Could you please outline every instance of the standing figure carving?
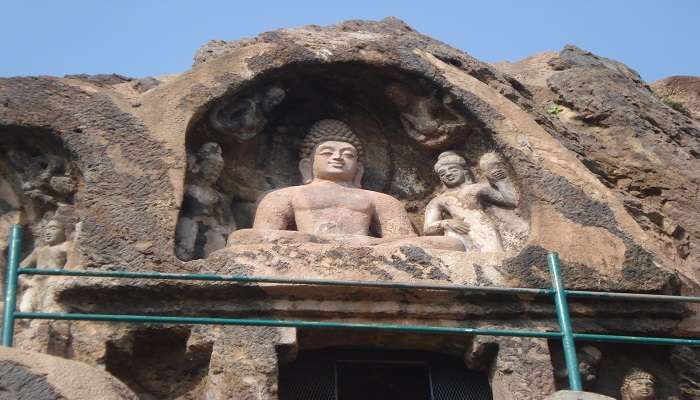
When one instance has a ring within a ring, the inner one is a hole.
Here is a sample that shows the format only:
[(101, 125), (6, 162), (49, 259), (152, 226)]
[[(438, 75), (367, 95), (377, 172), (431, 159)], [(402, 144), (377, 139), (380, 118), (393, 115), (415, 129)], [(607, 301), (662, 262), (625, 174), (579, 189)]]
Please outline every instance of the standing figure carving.
[[(603, 354), (597, 347), (590, 345), (586, 345), (577, 349), (577, 356), (579, 363), (579, 372), (584, 389), (592, 389), (595, 385), (598, 378), (598, 374)], [(555, 372), (558, 378), (564, 380), (568, 377), (568, 372), (566, 368), (562, 368)]]
[(632, 368), (624, 378), (620, 391), (621, 397), (622, 400), (653, 400), (656, 398), (655, 389), (655, 378), (652, 374), (640, 369)]
[(225, 203), (224, 196), (217, 190), (216, 185), (224, 166), (221, 147), (218, 143), (209, 142), (202, 145), (194, 157), (188, 161), (188, 182), (182, 204), (182, 211), (176, 230), (176, 254), (179, 259), (186, 261), (205, 257), (210, 253), (221, 248), (225, 247), (227, 237), (236, 227), (229, 207)]
[[(72, 242), (66, 240), (65, 229), (65, 225), (61, 222), (57, 220), (50, 220), (44, 229), (41, 245), (35, 248), (21, 263), (21, 268), (33, 268), (62, 269), (67, 266), (72, 250)], [(22, 285), (24, 292), (21, 298), (19, 307), (20, 311), (25, 312), (35, 311), (39, 306), (43, 304), (43, 300), (46, 289), (47, 276), (34, 275), (22, 280)]]
[(480, 159), (479, 166), (486, 176), (488, 181), (474, 183), (464, 158), (451, 150), (441, 153), (434, 167), (435, 171), (447, 189), (431, 201), (426, 208), (424, 223), (424, 235), (443, 235), (460, 239), (466, 251), (487, 252), (503, 251), (503, 246), (496, 225), (483, 208), (488, 204), (511, 208), (517, 206), (518, 200), (514, 186), (508, 177), (500, 159), (495, 153), (487, 153)]

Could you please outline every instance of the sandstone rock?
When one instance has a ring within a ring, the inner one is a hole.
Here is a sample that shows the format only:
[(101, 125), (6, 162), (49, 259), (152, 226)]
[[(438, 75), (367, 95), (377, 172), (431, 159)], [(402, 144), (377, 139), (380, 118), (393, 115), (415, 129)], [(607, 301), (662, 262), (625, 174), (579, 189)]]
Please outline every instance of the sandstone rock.
[(111, 86), (127, 82), (133, 81), (133, 78), (128, 77), (118, 74), (98, 74), (94, 75), (84, 74), (73, 74), (71, 75), (65, 75), (64, 78), (71, 79), (81, 80), (103, 87)]
[(122, 383), (108, 373), (86, 364), (43, 354), (12, 349), (5, 347), (0, 347), (0, 398), (10, 400), (57, 400), (61, 399), (72, 400), (88, 400), (99, 399), (110, 400), (137, 399), (137, 396)]
[(700, 77), (688, 76), (672, 76), (655, 82), (650, 85), (653, 91), (671, 107), (700, 121)]
[(697, 172), (700, 168), (700, 123), (667, 106), (644, 83), (636, 72), (618, 62), (601, 57), (572, 46), (567, 46), (559, 53), (545, 53), (514, 63), (496, 63), (501, 70), (519, 79), (529, 90), (542, 113), (552, 104), (562, 105), (562, 112), (541, 117), (543, 125), (557, 136), (562, 144), (574, 152), (589, 170), (597, 175), (604, 184), (615, 191), (633, 218), (664, 247), (664, 253), (676, 263), (685, 276), (697, 283), (700, 279), (700, 225), (700, 206), (696, 200), (700, 181)]

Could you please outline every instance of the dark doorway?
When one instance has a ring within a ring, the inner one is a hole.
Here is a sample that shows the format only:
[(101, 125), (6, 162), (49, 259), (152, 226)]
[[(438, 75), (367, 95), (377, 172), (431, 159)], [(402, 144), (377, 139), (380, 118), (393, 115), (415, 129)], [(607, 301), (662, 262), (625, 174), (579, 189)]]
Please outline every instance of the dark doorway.
[(393, 363), (383, 362), (353, 361), (339, 361), (335, 364), (337, 385), (337, 400), (346, 400), (362, 399), (371, 400), (397, 399), (408, 400), (431, 400), (430, 388), (429, 369), (428, 365), (424, 363), (415, 363), (397, 362)]
[(279, 380), (280, 400), (380, 400), (391, 399), (414, 400), (492, 400), (491, 392), (486, 375), (479, 372), (468, 370), (460, 360), (432, 353), (397, 351), (325, 350), (321, 351), (302, 352), (296, 361), (281, 368)]

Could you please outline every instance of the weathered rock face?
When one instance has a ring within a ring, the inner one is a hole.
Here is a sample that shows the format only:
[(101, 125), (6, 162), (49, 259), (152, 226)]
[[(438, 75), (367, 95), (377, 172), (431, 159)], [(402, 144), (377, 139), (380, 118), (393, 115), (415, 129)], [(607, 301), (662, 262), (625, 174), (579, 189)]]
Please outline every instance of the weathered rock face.
[(673, 76), (655, 82), (650, 85), (655, 94), (664, 100), (665, 103), (676, 110), (700, 121), (700, 78), (691, 76)]
[(545, 125), (608, 187), (614, 191), (624, 203), (626, 210), (653, 239), (662, 245), (664, 254), (689, 278), (697, 282), (700, 276), (700, 253), (696, 250), (700, 244), (700, 205), (698, 201), (700, 157), (700, 125), (694, 120), (667, 105), (646, 86), (637, 73), (620, 63), (597, 56), (569, 45), (559, 53), (544, 53), (516, 63), (500, 63), (497, 67), (517, 78), (528, 88), (539, 111), (550, 110)]
[[(77, 268), (163, 271), (511, 286), (549, 287), (546, 251), (560, 252), (567, 285), (571, 288), (675, 293), (695, 290), (700, 235), (698, 202), (698, 124), (659, 101), (629, 68), (574, 48), (499, 67), (506, 73), (416, 32), (396, 18), (377, 22), (352, 21), (325, 28), (314, 26), (279, 30), (237, 42), (211, 42), (197, 52), (193, 69), (175, 76), (136, 80), (116, 76), (0, 79), (0, 230), (17, 221), (27, 225), (27, 237), (36, 235), (51, 218), (62, 218), (76, 252)], [(304, 331), (261, 328), (134, 327), (32, 322), (18, 332), (19, 345), (103, 365), (144, 398), (275, 398), (277, 363), (289, 362), (298, 351), (326, 346), (381, 346), (436, 351), (462, 358), (488, 374), (497, 399), (540, 399), (556, 389), (547, 342), (538, 339), (480, 342), (481, 338), (449, 338), (440, 349), (415, 335), (398, 335), (384, 342), (366, 334), (343, 341), (345, 332), (313, 336)], [(320, 119), (340, 119), (349, 125), (364, 144), (364, 188), (389, 194), (403, 205), (417, 234), (422, 234), (425, 206), (443, 190), (432, 166), (443, 150), (455, 151), (466, 159), (465, 171), (484, 183), (489, 177), (477, 164), (484, 154), (497, 154), (518, 198), (515, 207), (484, 206), (483, 211), (503, 240), (502, 249), (486, 252), (438, 250), (409, 245), (390, 247), (348, 246), (329, 240), (255, 242), (250, 236), (226, 244), (220, 239), (231, 231), (251, 228), (258, 197), (272, 190), (301, 184), (299, 147), (310, 126)], [(521, 298), (506, 303), (501, 297), (404, 290), (148, 282), (54, 278), (43, 306), (67, 311), (245, 316), (283, 318), (555, 329), (556, 321), (547, 299)], [(663, 334), (684, 330), (697, 333), (682, 306), (634, 303), (571, 302), (578, 330)], [(42, 244), (26, 240), (25, 253)]]
[(115, 400), (138, 399), (123, 383), (106, 373), (83, 363), (37, 353), (33, 353), (4, 347), (0, 347), (0, 398), (4, 399), (25, 400), (37, 399), (56, 400), (72, 400), (95, 399)]

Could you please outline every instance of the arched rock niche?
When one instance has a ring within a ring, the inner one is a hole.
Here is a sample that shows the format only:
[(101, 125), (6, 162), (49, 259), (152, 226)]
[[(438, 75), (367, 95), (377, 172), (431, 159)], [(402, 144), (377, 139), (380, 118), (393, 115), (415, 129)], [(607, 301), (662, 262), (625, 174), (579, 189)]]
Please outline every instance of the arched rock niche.
[[(291, 64), (259, 76), (234, 93), (230, 93), (211, 103), (191, 121), (187, 134), (188, 173), (186, 179), (186, 189), (197, 184), (197, 154), (207, 142), (220, 144), (224, 165), (214, 188), (220, 193), (220, 210), (212, 211), (221, 226), (221, 232), (251, 227), (257, 198), (267, 191), (301, 183), (298, 151), (303, 138), (312, 124), (321, 119), (338, 119), (348, 123), (363, 142), (365, 149), (364, 188), (389, 194), (401, 200), (408, 211), (416, 231), (421, 234), (425, 206), (441, 188), (440, 181), (432, 169), (438, 154), (444, 150), (454, 150), (465, 156), (477, 180), (482, 177), (476, 167), (480, 156), (494, 148), (490, 135), (470, 111), (445, 89), (422, 77), (402, 70), (359, 63), (335, 63), (331, 64)], [(206, 234), (214, 229), (205, 222), (182, 221), (198, 210), (202, 203), (192, 199), (187, 189), (180, 212), (176, 242), (176, 254), (183, 260), (203, 258), (221, 246), (207, 246)], [(507, 211), (517, 218), (495, 218), (500, 226), (516, 220), (505, 229), (504, 242), (506, 249), (519, 248), (527, 234), (527, 225), (521, 217), (522, 209)], [(178, 249), (184, 235), (196, 236), (194, 248), (189, 250)]]
[(44, 129), (3, 125), (0, 129), (0, 250), (2, 254), (0, 264), (5, 265), (4, 260), (8, 234), (12, 224), (24, 224), (23, 256), (27, 254), (42, 242), (41, 234), (48, 222), (54, 218), (65, 225), (65, 235), (68, 240), (75, 235), (75, 229), (78, 219), (75, 205), (78, 191), (83, 181), (80, 171), (74, 166), (71, 155), (57, 136), (52, 132)]

